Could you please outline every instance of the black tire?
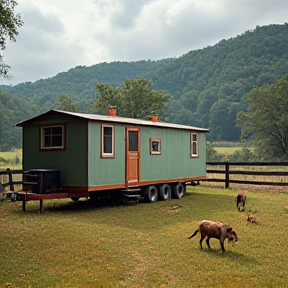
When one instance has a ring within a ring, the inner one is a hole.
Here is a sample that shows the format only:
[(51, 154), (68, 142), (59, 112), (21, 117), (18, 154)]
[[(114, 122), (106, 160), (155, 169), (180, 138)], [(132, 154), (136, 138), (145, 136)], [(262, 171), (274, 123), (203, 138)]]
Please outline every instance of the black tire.
[(186, 185), (180, 182), (177, 184), (172, 185), (172, 193), (174, 198), (179, 199), (183, 198), (185, 196), (186, 192)]
[(149, 203), (152, 203), (157, 202), (158, 198), (158, 190), (156, 186), (152, 185), (145, 187), (144, 192), (144, 200)]
[(161, 185), (159, 189), (159, 193), (160, 199), (165, 201), (170, 198), (171, 198), (171, 186), (168, 184), (165, 184)]
[(71, 199), (75, 202), (79, 201), (80, 198), (78, 197), (72, 197)]
[(89, 196), (90, 201), (95, 202), (100, 199), (98, 198), (100, 197), (96, 196), (98, 194), (94, 193), (90, 193)]

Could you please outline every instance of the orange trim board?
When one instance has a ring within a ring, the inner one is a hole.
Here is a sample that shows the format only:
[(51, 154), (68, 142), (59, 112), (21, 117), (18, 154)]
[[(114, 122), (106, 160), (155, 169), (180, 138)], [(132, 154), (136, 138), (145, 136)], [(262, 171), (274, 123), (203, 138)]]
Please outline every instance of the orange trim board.
[[(202, 181), (206, 180), (206, 176), (199, 176), (201, 177), (186, 178), (182, 178), (166, 180), (144, 181), (142, 183), (142, 181), (135, 183), (135, 182), (128, 186), (129, 187), (133, 187), (149, 185), (153, 185), (169, 183), (182, 182)], [(122, 189), (126, 188), (124, 184), (122, 185), (107, 185), (94, 187), (90, 187), (88, 188), (88, 192), (99, 191), (117, 189)]]
[[(57, 193), (46, 194), (47, 196), (43, 196), (44, 194), (34, 194), (37, 195), (42, 195), (43, 200), (46, 197), (52, 197), (48, 195), (58, 195), (62, 194), (62, 195), (66, 194), (70, 196), (67, 197), (84, 197), (88, 196), (88, 192), (99, 191), (118, 189), (123, 189), (128, 188), (123, 184), (118, 184), (116, 185), (106, 185), (87, 187), (89, 186), (63, 186), (61, 190)], [(131, 183), (132, 184), (127, 187), (133, 187), (149, 185), (153, 185), (169, 183), (181, 182), (202, 181), (206, 180), (206, 176), (199, 176), (201, 177), (178, 178), (176, 179), (147, 181), (143, 181)]]
[(169, 183), (182, 182), (202, 181), (206, 180), (206, 176), (199, 176), (201, 177), (187, 178), (182, 178), (166, 180), (162, 180), (156, 181), (158, 180), (153, 181), (149, 181), (141, 182), (138, 183), (139, 186), (149, 185), (153, 185)]

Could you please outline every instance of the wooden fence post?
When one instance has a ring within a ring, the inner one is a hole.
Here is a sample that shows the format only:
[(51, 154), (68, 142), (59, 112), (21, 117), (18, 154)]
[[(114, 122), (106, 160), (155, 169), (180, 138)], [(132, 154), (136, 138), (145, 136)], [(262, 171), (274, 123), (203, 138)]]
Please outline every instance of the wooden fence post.
[(7, 172), (9, 180), (10, 191), (14, 191), (14, 187), (13, 182), (12, 173), (10, 169), (11, 168), (7, 168)]
[(229, 163), (227, 162), (225, 162), (225, 189), (229, 188)]

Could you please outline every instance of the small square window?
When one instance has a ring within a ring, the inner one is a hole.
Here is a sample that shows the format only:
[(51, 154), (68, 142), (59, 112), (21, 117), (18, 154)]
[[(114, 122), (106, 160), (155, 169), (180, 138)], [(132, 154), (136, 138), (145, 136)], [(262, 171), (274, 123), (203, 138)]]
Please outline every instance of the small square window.
[(41, 127), (41, 145), (40, 149), (45, 150), (64, 149), (65, 130), (65, 126), (63, 125), (55, 125), (51, 126), (45, 126)]
[(196, 133), (191, 133), (190, 153), (190, 157), (197, 157), (199, 156), (198, 147), (198, 134)]
[(102, 125), (102, 129), (101, 144), (101, 157), (111, 158), (115, 157), (114, 140), (114, 126), (108, 125)]
[(150, 154), (153, 155), (161, 155), (161, 139), (158, 139), (150, 138)]

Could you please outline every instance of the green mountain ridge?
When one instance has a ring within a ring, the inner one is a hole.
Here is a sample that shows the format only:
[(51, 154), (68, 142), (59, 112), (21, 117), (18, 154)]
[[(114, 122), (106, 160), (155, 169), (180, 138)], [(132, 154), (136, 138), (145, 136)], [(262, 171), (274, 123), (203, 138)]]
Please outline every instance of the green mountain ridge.
[(78, 66), (66, 72), (62, 72), (51, 78), (39, 80), (33, 83), (29, 82), (22, 83), (15, 86), (0, 86), (4, 90), (15, 98), (24, 100), (28, 103), (38, 106), (40, 112), (53, 108), (59, 96), (66, 94), (70, 95), (73, 100), (79, 102), (81, 111), (89, 112), (91, 102), (97, 97), (95, 83), (108, 83), (119, 87), (125, 79), (135, 79), (141, 77), (153, 80), (153, 89), (166, 91), (171, 97), (171, 102), (164, 113), (165, 121), (202, 127), (210, 129), (209, 140), (214, 141), (218, 140), (239, 141), (240, 129), (236, 124), (236, 116), (239, 111), (246, 111), (247, 103), (244, 96), (254, 88), (272, 84), (288, 73), (288, 24), (278, 25), (274, 24), (255, 28), (235, 37), (221, 41), (215, 45), (192, 51), (178, 58), (173, 58), (156, 61), (117, 62), (96, 64), (88, 67), (84, 66)]

